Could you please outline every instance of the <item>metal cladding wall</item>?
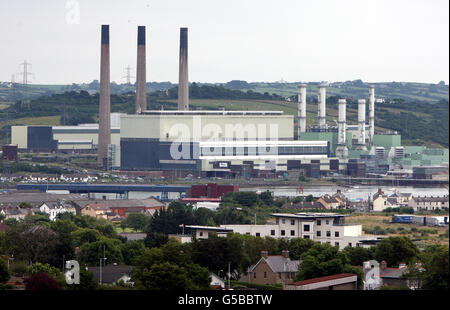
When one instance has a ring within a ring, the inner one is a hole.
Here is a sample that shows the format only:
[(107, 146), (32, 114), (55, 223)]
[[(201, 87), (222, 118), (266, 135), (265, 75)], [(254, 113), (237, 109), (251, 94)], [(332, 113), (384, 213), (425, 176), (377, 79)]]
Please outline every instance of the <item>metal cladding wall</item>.
[(33, 150), (57, 150), (57, 140), (54, 140), (53, 137), (52, 126), (28, 126), (27, 131), (28, 149)]
[(197, 158), (192, 158), (198, 148), (198, 143), (186, 143), (183, 147), (189, 148), (189, 159), (174, 159), (171, 154), (171, 147), (173, 142), (166, 141), (162, 142), (156, 139), (136, 138), (122, 138), (120, 143), (121, 153), (121, 169), (128, 170), (157, 170), (161, 169), (166, 170), (198, 170), (200, 167), (200, 160)]

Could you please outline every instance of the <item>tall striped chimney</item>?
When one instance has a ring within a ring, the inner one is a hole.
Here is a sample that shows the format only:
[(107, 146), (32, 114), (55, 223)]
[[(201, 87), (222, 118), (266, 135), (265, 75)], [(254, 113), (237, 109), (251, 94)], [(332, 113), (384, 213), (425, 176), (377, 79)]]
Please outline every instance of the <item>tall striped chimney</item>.
[(109, 25), (101, 25), (101, 54), (100, 77), (99, 114), (98, 148), (98, 165), (105, 168), (107, 164), (108, 147), (111, 143), (110, 109), (110, 58), (109, 35)]
[(371, 85), (369, 91), (369, 127), (370, 125), (369, 134), (369, 141), (371, 145), (373, 145), (375, 126), (375, 111), (374, 113), (375, 107), (375, 96), (374, 87), (375, 86)]
[(326, 88), (327, 84), (322, 82), (319, 86), (318, 109), (318, 125), (321, 129), (325, 129), (326, 127)]
[(344, 158), (348, 157), (348, 149), (346, 145), (346, 99), (339, 99), (338, 104), (338, 145), (336, 149), (336, 156), (340, 158)]
[(189, 110), (189, 90), (188, 67), (188, 28), (180, 28), (180, 46), (179, 69), (179, 73), (178, 96), (178, 110)]
[(365, 132), (366, 124), (365, 125), (366, 117), (366, 100), (364, 99), (359, 99), (358, 102), (358, 144), (357, 148), (361, 150), (366, 150), (365, 142), (366, 138), (366, 130)]
[(147, 94), (146, 85), (146, 56), (145, 33), (145, 26), (138, 26), (137, 52), (136, 89), (136, 113), (138, 114), (147, 109), (146, 94)]
[(300, 139), (301, 135), (301, 133), (306, 132), (306, 84), (302, 84), (298, 85), (298, 139)]

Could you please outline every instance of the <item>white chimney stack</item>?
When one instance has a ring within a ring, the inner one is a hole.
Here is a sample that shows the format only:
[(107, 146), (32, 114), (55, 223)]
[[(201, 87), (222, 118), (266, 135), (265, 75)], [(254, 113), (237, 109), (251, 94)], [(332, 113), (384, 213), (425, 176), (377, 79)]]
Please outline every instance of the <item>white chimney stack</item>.
[(359, 99), (358, 102), (358, 148), (362, 150), (366, 150), (365, 143), (366, 135), (365, 131), (366, 109), (366, 100), (364, 99)]
[(346, 99), (339, 99), (338, 104), (338, 145), (336, 149), (336, 156), (340, 158), (344, 158), (348, 157), (348, 150), (346, 144)]
[(375, 118), (374, 114), (375, 106), (375, 97), (374, 86), (372, 85), (370, 86), (369, 95), (369, 128), (370, 126), (369, 133), (369, 142), (372, 146), (373, 144), (374, 139), (375, 123)]
[(322, 82), (319, 86), (318, 108), (318, 125), (321, 129), (325, 129), (326, 127), (326, 88), (327, 84)]
[(306, 84), (302, 84), (298, 85), (298, 138), (300, 141), (301, 133), (306, 132)]

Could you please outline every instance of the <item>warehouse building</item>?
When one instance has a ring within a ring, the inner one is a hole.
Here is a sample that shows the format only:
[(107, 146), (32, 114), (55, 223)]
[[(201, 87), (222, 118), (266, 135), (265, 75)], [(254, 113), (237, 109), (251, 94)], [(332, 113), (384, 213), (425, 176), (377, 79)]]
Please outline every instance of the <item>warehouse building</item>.
[(301, 171), (305, 176), (314, 177), (326, 174), (331, 171), (337, 172), (345, 170), (345, 161), (330, 157), (329, 141), (304, 141), (294, 140), (294, 120), (292, 115), (285, 115), (280, 111), (145, 111), (139, 115), (126, 115), (121, 117), (120, 152), (115, 152), (120, 158), (120, 168), (124, 170), (171, 170), (195, 172), (205, 176), (260, 176), (262, 172), (284, 173), (291, 171)]

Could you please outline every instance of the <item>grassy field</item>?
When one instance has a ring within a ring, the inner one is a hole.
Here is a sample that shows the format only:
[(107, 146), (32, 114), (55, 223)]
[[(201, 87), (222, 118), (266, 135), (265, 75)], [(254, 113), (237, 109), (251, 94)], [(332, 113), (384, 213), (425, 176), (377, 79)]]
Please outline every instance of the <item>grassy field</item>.
[(369, 214), (362, 214), (360, 215), (354, 215), (350, 216), (346, 219), (346, 223), (357, 223), (362, 225), (364, 233), (370, 232), (370, 234), (376, 234), (376, 231), (384, 232), (386, 236), (406, 236), (415, 239), (422, 239), (426, 245), (435, 244), (449, 244), (449, 239), (447, 231), (448, 231), (448, 227), (431, 227), (408, 224), (390, 223), (392, 216)]

